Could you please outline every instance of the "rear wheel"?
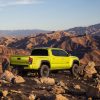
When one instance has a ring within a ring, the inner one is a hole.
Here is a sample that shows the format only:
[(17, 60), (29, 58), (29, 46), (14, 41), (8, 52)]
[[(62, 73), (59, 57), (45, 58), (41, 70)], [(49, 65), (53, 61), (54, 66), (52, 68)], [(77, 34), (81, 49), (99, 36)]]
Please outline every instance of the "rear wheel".
[(42, 65), (40, 69), (39, 70), (39, 76), (42, 77), (48, 77), (50, 73), (50, 69), (48, 65)]
[(73, 64), (72, 69), (71, 67), (71, 72), (73, 76), (78, 77), (79, 77), (79, 65), (77, 64)]

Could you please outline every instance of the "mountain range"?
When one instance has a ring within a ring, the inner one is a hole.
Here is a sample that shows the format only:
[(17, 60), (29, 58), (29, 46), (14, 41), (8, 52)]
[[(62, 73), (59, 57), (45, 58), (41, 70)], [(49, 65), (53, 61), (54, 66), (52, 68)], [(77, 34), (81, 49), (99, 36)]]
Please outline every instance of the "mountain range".
[(8, 36), (9, 37), (23, 37), (31, 35), (36, 35), (42, 33), (47, 33), (51, 31), (37, 29), (31, 29), (29, 30), (0, 30), (0, 37)]
[[(34, 29), (31, 29), (27, 30), (0, 30), (0, 37), (5, 36), (7, 36), (12, 37), (10, 36), (17, 37), (21, 37), (19, 36), (23, 37), (33, 35), (37, 35), (41, 33), (49, 33), (52, 31), (46, 30)], [(89, 34), (98, 36), (99, 35), (100, 37), (100, 24), (94, 24), (96, 25), (92, 25), (87, 27), (76, 27), (65, 30), (62, 31), (68, 32), (72, 34), (80, 35)]]
[(89, 34), (97, 36), (99, 35), (100, 37), (100, 24), (94, 24), (96, 25), (92, 25), (87, 27), (75, 27), (64, 31), (72, 33), (73, 34), (80, 35)]

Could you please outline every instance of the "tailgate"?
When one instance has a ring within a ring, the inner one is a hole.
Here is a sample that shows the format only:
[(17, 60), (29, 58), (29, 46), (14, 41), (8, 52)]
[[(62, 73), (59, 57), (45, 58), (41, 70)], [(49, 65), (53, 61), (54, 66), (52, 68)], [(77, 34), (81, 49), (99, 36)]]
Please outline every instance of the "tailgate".
[(29, 65), (29, 61), (28, 63), (29, 59), (29, 56), (11, 56), (10, 60), (10, 64), (15, 65)]

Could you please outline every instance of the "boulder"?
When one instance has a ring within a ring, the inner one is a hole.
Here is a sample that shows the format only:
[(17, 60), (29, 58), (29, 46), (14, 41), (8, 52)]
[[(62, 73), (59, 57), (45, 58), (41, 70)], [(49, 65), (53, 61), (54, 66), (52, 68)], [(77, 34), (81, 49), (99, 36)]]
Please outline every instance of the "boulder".
[(3, 79), (9, 82), (11, 82), (11, 79), (15, 77), (14, 76), (13, 73), (7, 70), (5, 70), (5, 72), (1, 75), (1, 79)]
[(33, 81), (37, 84), (41, 84), (40, 80), (36, 78), (34, 78)]
[(35, 100), (36, 99), (36, 95), (32, 94), (29, 95), (29, 100)]
[(58, 94), (57, 93), (56, 98), (55, 100), (70, 100), (64, 96), (60, 94)]
[(99, 93), (100, 91), (100, 80), (98, 80), (97, 89), (98, 87)]
[(62, 81), (60, 81), (59, 84), (60, 86), (65, 87), (65, 83)]
[(4, 97), (6, 97), (8, 94), (8, 90), (3, 90), (2, 92)]
[(56, 95), (52, 94), (45, 94), (47, 95), (44, 94), (42, 95), (38, 95), (35, 100), (55, 100), (56, 99)]
[(3, 72), (2, 67), (2, 63), (0, 63), (0, 77)]
[(25, 81), (23, 77), (19, 76), (15, 76), (15, 82), (18, 83), (24, 83)]
[(80, 85), (74, 85), (74, 89), (80, 90), (81, 89)]
[(10, 90), (11, 93), (15, 93), (22, 94), (22, 91), (18, 90), (19, 91), (14, 90)]
[(58, 86), (60, 86), (64, 88), (64, 89), (68, 89), (67, 83), (64, 83), (62, 80), (58, 82), (57, 85)]
[(86, 93), (87, 97), (98, 98), (100, 98), (100, 91), (98, 87), (89, 86), (87, 92)]
[(40, 81), (42, 84), (53, 85), (55, 84), (55, 79), (51, 78), (43, 77), (44, 78), (40, 78)]
[(84, 70), (85, 72), (85, 73), (84, 77), (87, 78), (92, 78), (93, 74), (96, 74), (97, 72), (95, 68), (95, 63), (93, 62), (89, 62), (87, 66), (86, 66)]
[(90, 97), (86, 100), (93, 100), (92, 97)]
[(60, 86), (56, 86), (56, 84), (53, 88), (53, 92), (56, 94), (60, 94), (65, 93), (65, 90)]

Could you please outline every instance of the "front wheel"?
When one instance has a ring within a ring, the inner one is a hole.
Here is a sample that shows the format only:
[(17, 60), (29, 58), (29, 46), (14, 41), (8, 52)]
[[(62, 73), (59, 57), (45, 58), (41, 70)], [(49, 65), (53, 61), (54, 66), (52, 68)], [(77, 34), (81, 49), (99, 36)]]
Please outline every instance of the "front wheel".
[(39, 70), (39, 76), (42, 77), (48, 77), (50, 73), (50, 69), (48, 65), (42, 65), (40, 69)]
[(79, 65), (77, 64), (73, 64), (72, 69), (71, 67), (71, 72), (73, 76), (78, 77), (79, 77)]

